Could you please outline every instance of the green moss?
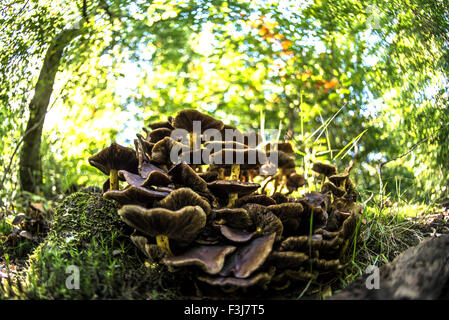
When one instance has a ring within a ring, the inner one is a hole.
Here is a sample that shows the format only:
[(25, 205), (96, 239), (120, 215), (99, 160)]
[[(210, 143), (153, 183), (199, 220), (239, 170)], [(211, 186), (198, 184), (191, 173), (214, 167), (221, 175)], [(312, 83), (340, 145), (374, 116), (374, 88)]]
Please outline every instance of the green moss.
[[(118, 208), (115, 202), (105, 199), (100, 194), (80, 193), (73, 194), (65, 199), (57, 209), (50, 231), (45, 241), (34, 251), (29, 260), (27, 274), (21, 286), (15, 288), (14, 292), (4, 287), (3, 298), (48, 299), (163, 299), (180, 297), (179, 288), (172, 274), (159, 265), (145, 266), (145, 258), (129, 239), (130, 230), (120, 219), (117, 213)], [(79, 289), (67, 287), (66, 282), (75, 283), (67, 278), (74, 274), (74, 266), (79, 272)]]

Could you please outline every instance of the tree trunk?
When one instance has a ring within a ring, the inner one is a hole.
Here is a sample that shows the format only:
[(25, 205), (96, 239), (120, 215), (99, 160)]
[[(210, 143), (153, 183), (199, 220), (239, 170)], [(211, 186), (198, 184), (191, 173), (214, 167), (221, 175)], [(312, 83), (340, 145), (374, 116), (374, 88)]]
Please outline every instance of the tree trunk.
[(61, 61), (63, 51), (66, 46), (80, 33), (80, 29), (67, 29), (60, 32), (54, 39), (47, 50), (42, 68), (37, 83), (36, 83), (34, 96), (29, 106), (30, 114), (25, 133), (20, 157), (19, 168), (19, 173), (22, 190), (38, 194), (40, 185), (42, 184), (42, 167), (40, 150), (43, 126), (53, 88), (56, 74)]

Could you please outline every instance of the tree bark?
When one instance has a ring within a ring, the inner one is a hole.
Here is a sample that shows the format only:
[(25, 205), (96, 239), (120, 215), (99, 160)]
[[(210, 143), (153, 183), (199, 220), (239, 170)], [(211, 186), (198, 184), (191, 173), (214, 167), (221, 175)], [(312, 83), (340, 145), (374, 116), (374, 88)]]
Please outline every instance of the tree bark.
[(40, 149), (44, 122), (53, 88), (56, 74), (60, 65), (63, 52), (69, 43), (80, 33), (80, 28), (75, 29), (66, 29), (57, 34), (47, 50), (42, 68), (37, 82), (35, 88), (35, 92), (29, 106), (30, 113), (23, 141), (23, 145), (21, 151), (19, 165), (19, 177), (22, 190), (34, 193), (39, 193), (39, 188), (42, 184), (42, 167)]

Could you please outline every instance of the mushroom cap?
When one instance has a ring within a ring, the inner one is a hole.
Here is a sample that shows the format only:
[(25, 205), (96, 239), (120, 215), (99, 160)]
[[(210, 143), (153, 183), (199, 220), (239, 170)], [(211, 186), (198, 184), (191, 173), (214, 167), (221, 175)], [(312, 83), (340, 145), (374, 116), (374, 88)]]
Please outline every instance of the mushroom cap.
[(96, 154), (88, 158), (89, 163), (104, 173), (104, 174), (109, 175), (111, 169), (120, 170), (126, 170), (133, 173), (138, 173), (138, 165), (139, 165), (136, 153), (133, 149), (126, 147), (120, 145), (114, 142), (108, 147), (102, 150)]
[(153, 205), (154, 201), (165, 197), (170, 193), (147, 189), (147, 188), (131, 186), (123, 190), (110, 190), (104, 193), (105, 198), (114, 200), (118, 202), (122, 205), (133, 204), (138, 204), (147, 207)]
[(291, 143), (286, 141), (281, 141), (283, 142), (278, 142), (277, 147), (278, 150), (288, 154), (290, 153), (294, 153), (293, 147)]
[(213, 286), (226, 287), (230, 286), (232, 287), (245, 288), (252, 287), (256, 285), (264, 287), (270, 282), (272, 278), (272, 274), (266, 272), (262, 272), (252, 277), (244, 279), (232, 277), (218, 277), (198, 276), (198, 280), (199, 280)]
[(157, 122), (149, 123), (147, 126), (153, 130), (160, 129), (158, 128), (163, 128), (174, 129), (170, 122), (168, 121), (161, 121)]
[(139, 175), (131, 173), (125, 170), (118, 171), (119, 177), (123, 177), (127, 182), (130, 185), (137, 187), (163, 186), (167, 185), (171, 183), (170, 177), (166, 174), (160, 171), (151, 171), (146, 179), (143, 178)]
[(338, 249), (343, 242), (341, 238), (337, 237), (332, 240), (323, 240), (321, 235), (313, 235), (311, 236), (295, 236), (289, 237), (282, 241), (280, 248), (281, 251), (286, 251), (307, 252), (310, 248), (311, 250), (328, 251), (334, 251)]
[(136, 229), (146, 235), (154, 237), (160, 235), (164, 235), (171, 239), (175, 240), (187, 245), (193, 241), (199, 232), (206, 224), (206, 215), (202, 208), (198, 206), (188, 206), (176, 211), (172, 211), (167, 209), (161, 208), (146, 209), (142, 207), (134, 205), (125, 205), (118, 212), (122, 220), (130, 226)]
[(259, 234), (265, 235), (268, 234), (275, 233), (276, 237), (275, 241), (279, 241), (282, 239), (283, 229), (283, 225), (280, 219), (270, 211), (264, 206), (256, 204), (247, 204), (242, 207), (247, 210), (253, 222), (253, 228), (257, 229)]
[(169, 137), (171, 134), (172, 130), (167, 128), (157, 128), (159, 129), (152, 130), (149, 134), (149, 143), (156, 143), (166, 137)]
[(208, 187), (214, 194), (221, 195), (224, 193), (230, 194), (231, 193), (241, 195), (247, 195), (252, 193), (257, 190), (261, 186), (257, 183), (243, 182), (239, 181), (227, 180), (217, 180), (206, 184)]
[(246, 196), (245, 196), (238, 199), (235, 204), (236, 207), (240, 207), (248, 203), (254, 203), (266, 206), (274, 205), (277, 203), (272, 198), (264, 194), (251, 194)]
[(287, 178), (287, 187), (289, 190), (291, 192), (296, 190), (304, 185), (305, 185), (306, 181), (304, 176), (295, 172), (292, 172)]
[(340, 187), (344, 184), (343, 183), (347, 181), (349, 177), (349, 174), (347, 173), (343, 173), (345, 174), (339, 174), (337, 175), (335, 174), (331, 176), (329, 176), (329, 181), (335, 184), (336, 186)]
[(215, 209), (212, 211), (214, 216), (215, 221), (219, 220), (223, 220), (226, 225), (233, 228), (246, 228), (251, 227), (253, 223), (250, 216), (246, 210), (242, 208), (232, 208), (224, 207), (226, 208)]
[(207, 182), (202, 179), (190, 166), (184, 163), (179, 163), (171, 168), (168, 173), (171, 177), (174, 183), (183, 185), (188, 187), (195, 191), (200, 192), (208, 192), (208, 186)]
[(315, 162), (312, 167), (312, 170), (316, 172), (324, 175), (328, 177), (336, 174), (337, 170), (336, 166), (332, 165), (333, 164), (328, 164), (321, 162)]
[(332, 192), (333, 195), (337, 197), (342, 197), (347, 192), (343, 189), (338, 187), (333, 183), (329, 181), (327, 181), (322, 185), (321, 192), (324, 193), (328, 192)]
[(208, 201), (207, 201), (196, 193), (190, 188), (179, 188), (170, 193), (168, 196), (161, 200), (156, 203), (155, 206), (164, 208), (170, 210), (175, 211), (180, 209), (186, 206), (200, 206), (204, 211), (208, 215), (211, 211), (211, 207)]
[(166, 171), (149, 162), (150, 161), (143, 161), (140, 166), (139, 171), (140, 176), (145, 179), (149, 176), (150, 173), (154, 171), (158, 171), (163, 173), (167, 172)]
[(269, 255), (272, 249), (276, 234), (272, 232), (271, 234), (254, 239), (248, 244), (238, 249), (229, 259), (219, 274), (222, 276), (229, 276), (232, 272), (236, 278), (247, 278), (255, 271), (261, 267)]
[(274, 265), (278, 268), (298, 268), (303, 265), (307, 261), (309, 260), (309, 256), (303, 252), (287, 251), (272, 251), (269, 257), (268, 256), (268, 261)]
[(143, 152), (148, 155), (151, 155), (152, 150), (155, 144), (154, 142), (150, 142), (143, 137), (142, 135), (138, 134), (136, 134), (138, 143), (137, 143), (140, 147)]
[(256, 168), (263, 164), (267, 163), (267, 158), (265, 153), (259, 150), (255, 149), (222, 149), (210, 155), (209, 160), (210, 164), (217, 164), (221, 166), (230, 166), (234, 164), (239, 164), (245, 169)]
[(304, 210), (303, 206), (299, 203), (282, 203), (284, 204), (279, 204), (268, 206), (267, 209), (277, 216), (281, 221), (283, 225), (284, 232), (290, 232), (298, 230), (300, 226), (301, 222), (301, 217)]
[(201, 121), (201, 131), (203, 132), (208, 129), (213, 128), (221, 131), (224, 125), (222, 121), (214, 119), (214, 118), (206, 114), (200, 112), (194, 109), (186, 109), (181, 111), (177, 114), (173, 120), (172, 125), (175, 128), (185, 129), (189, 132), (193, 132), (193, 121)]
[(257, 232), (248, 232), (244, 230), (232, 228), (226, 225), (221, 225), (220, 227), (220, 231), (223, 236), (227, 239), (234, 242), (246, 242), (250, 240), (256, 235), (257, 235)]
[[(177, 161), (182, 153), (183, 152), (189, 150), (189, 146), (183, 144), (174, 140), (170, 137), (165, 137), (154, 145), (151, 152), (151, 161), (157, 164), (170, 164)], [(175, 146), (177, 149), (177, 154), (178, 158), (172, 159), (171, 151)]]
[(183, 254), (171, 257), (165, 257), (162, 261), (162, 263), (170, 267), (176, 267), (197, 266), (205, 272), (209, 274), (215, 274), (219, 273), (222, 269), (225, 261), (226, 256), (227, 256), (236, 250), (236, 246), (200, 246), (193, 248)]
[(278, 204), (289, 202), (289, 200), (287, 196), (279, 192), (275, 192), (272, 197), (274, 201)]

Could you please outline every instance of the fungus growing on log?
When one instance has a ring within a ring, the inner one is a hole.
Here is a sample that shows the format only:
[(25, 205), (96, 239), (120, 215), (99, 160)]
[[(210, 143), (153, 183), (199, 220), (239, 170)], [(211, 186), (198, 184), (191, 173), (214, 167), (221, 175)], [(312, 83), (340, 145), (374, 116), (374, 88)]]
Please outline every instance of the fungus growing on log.
[[(135, 230), (129, 239), (149, 260), (163, 266), (176, 277), (178, 274), (189, 275), (193, 285), (219, 296), (229, 294), (244, 294), (250, 291), (265, 288), (264, 294), (298, 289), (307, 291), (306, 283), (336, 277), (344, 264), (347, 251), (355, 237), (363, 205), (357, 202), (358, 194), (350, 177), (350, 168), (339, 174), (336, 166), (322, 162), (315, 162), (311, 169), (321, 176), (320, 181), (308, 171), (297, 169), (293, 142), (268, 143), (257, 147), (262, 141), (262, 136), (245, 134), (230, 125), (193, 109), (180, 112), (167, 120), (148, 124), (144, 136), (137, 134), (135, 150), (114, 144), (89, 158), (89, 163), (109, 176), (103, 186), (104, 197), (120, 203), (119, 215), (124, 222)], [(183, 129), (190, 133), (190, 142), (172, 138), (171, 133), (177, 129)], [(216, 129), (224, 135), (218, 139), (204, 132), (208, 129)], [(186, 161), (196, 157), (200, 152), (202, 162), (193, 164)], [(128, 184), (121, 190), (117, 190), (118, 178)], [(200, 121), (201, 131), (195, 132), (194, 121)], [(208, 154), (209, 164), (203, 158), (204, 153)], [(271, 161), (277, 156), (277, 168)], [(306, 176), (313, 179), (309, 186)], [(192, 148), (194, 141), (200, 143)]]

